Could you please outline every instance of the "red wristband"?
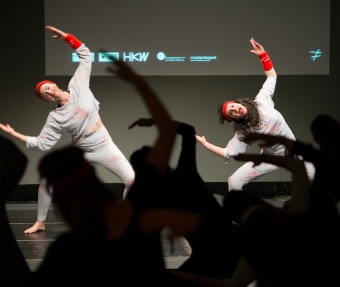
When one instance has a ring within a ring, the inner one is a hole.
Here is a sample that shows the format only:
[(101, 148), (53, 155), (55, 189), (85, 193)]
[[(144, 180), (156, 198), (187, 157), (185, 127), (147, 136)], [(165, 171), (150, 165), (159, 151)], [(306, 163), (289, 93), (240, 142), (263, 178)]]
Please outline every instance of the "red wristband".
[(71, 34), (67, 34), (67, 35), (64, 39), (64, 41), (68, 43), (74, 50), (78, 49), (82, 44), (82, 42), (76, 38), (76, 37)]
[(266, 51), (262, 53), (263, 54), (258, 55), (261, 61), (261, 63), (263, 67), (264, 70), (267, 71), (271, 70), (273, 67), (273, 65), (269, 57), (269, 56)]
[(234, 120), (228, 115), (227, 110), (227, 108), (228, 104), (236, 102), (232, 100), (230, 101), (225, 102), (222, 108), (222, 113), (224, 117), (225, 117), (228, 122), (232, 122)]

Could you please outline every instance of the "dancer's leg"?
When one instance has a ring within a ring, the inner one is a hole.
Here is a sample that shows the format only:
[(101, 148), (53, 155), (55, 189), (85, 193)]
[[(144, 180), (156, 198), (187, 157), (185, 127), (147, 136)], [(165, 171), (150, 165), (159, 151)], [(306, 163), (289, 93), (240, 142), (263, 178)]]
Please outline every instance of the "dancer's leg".
[(41, 231), (45, 230), (45, 222), (48, 210), (52, 200), (52, 197), (47, 191), (42, 183), (40, 183), (38, 194), (38, 205), (37, 220), (35, 224), (31, 227), (25, 230), (24, 233), (28, 234), (38, 232), (36, 231)]
[(260, 165), (253, 167), (253, 162), (247, 162), (237, 170), (229, 177), (228, 182), (228, 187), (229, 191), (234, 190), (242, 190), (242, 187), (246, 184), (257, 179), (270, 172), (281, 169), (281, 168), (271, 164), (265, 163), (261, 163)]
[(27, 163), (27, 159), (15, 145), (7, 139), (0, 137), (0, 218), (0, 286), (23, 286), (30, 272), (27, 264), (16, 241), (8, 221), (8, 219), (5, 208), (5, 201), (9, 194), (18, 183), (25, 169)]
[(308, 162), (304, 161), (304, 164), (306, 169), (307, 175), (310, 181), (312, 181), (314, 179), (315, 173), (315, 169), (314, 165), (310, 162)]
[(120, 180), (124, 183), (125, 187), (124, 191), (123, 198), (125, 198), (129, 189), (134, 181), (134, 172), (130, 164), (123, 154), (113, 142), (110, 137), (110, 142), (101, 148), (95, 151), (91, 152), (86, 152), (85, 157), (88, 161), (92, 163), (97, 164), (107, 169), (113, 173), (120, 178)]

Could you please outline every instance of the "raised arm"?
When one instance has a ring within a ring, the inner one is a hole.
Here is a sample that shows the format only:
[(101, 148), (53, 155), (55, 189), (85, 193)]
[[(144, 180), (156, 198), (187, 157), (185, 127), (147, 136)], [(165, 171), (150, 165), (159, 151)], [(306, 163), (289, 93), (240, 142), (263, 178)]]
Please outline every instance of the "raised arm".
[(54, 27), (50, 26), (46, 26), (46, 30), (47, 30), (54, 34), (53, 35), (52, 38), (56, 39), (60, 39), (65, 41), (66, 42), (75, 50), (79, 48), (82, 44), (83, 43), (74, 36), (72, 34), (66, 33)]
[(303, 161), (298, 159), (295, 159), (289, 156), (277, 156), (264, 154), (260, 155), (256, 154), (243, 154), (235, 157), (236, 160), (241, 161), (252, 161), (255, 167), (263, 162), (269, 163), (278, 166), (282, 167), (292, 172), (292, 197), (288, 204), (285, 207), (286, 211), (292, 213), (303, 213), (307, 208), (309, 204), (309, 200), (310, 184)]
[(177, 130), (177, 123), (172, 120), (168, 112), (157, 96), (143, 79), (138, 75), (125, 63), (111, 58), (113, 60), (112, 65), (108, 70), (110, 72), (117, 75), (123, 79), (131, 83), (137, 90), (144, 101), (153, 119), (155, 125), (157, 126), (159, 134), (147, 158), (146, 163), (153, 165), (163, 177), (167, 170), (167, 167)]
[(246, 137), (243, 138), (243, 141), (247, 142), (251, 142), (258, 141), (260, 146), (263, 147), (270, 147), (276, 144), (280, 144), (285, 145), (287, 149), (291, 149), (295, 142), (296, 141), (281, 136), (277, 136), (266, 134), (253, 133), (249, 133)]
[[(196, 164), (196, 148), (195, 129), (191, 126), (185, 123), (175, 122), (178, 126), (177, 130), (177, 134), (182, 135), (182, 147), (178, 163), (176, 170), (185, 170), (185, 172), (191, 171), (193, 170), (197, 171)], [(145, 127), (150, 127), (154, 125), (154, 120), (151, 118), (140, 118), (131, 124), (128, 129), (130, 129), (136, 126)]]
[(256, 54), (260, 59), (264, 70), (267, 77), (272, 77), (276, 79), (277, 77), (277, 75), (273, 67), (273, 65), (268, 55), (268, 54), (261, 45), (252, 38), (249, 40), (253, 47), (253, 50), (250, 50), (250, 52)]
[(92, 66), (92, 58), (90, 50), (78, 39), (73, 35), (69, 33), (66, 33), (54, 27), (50, 26), (46, 26), (46, 30), (50, 31), (53, 35), (52, 38), (56, 39), (60, 39), (64, 41), (68, 44), (74, 49), (78, 56), (80, 60), (79, 65), (75, 74), (78, 76), (72, 78), (69, 85), (72, 85), (78, 87), (82, 87), (85, 83), (88, 87), (90, 78)]

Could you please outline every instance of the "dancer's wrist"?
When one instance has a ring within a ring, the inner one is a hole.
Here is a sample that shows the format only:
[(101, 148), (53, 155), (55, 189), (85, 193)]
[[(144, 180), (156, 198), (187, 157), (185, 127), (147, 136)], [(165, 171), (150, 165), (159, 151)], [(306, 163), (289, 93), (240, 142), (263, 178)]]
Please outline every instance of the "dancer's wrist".
[(265, 50), (264, 52), (258, 55), (258, 56), (260, 59), (262, 66), (264, 70), (264, 71), (268, 71), (272, 69), (273, 67), (273, 65), (269, 56), (267, 52)]
[(72, 34), (68, 34), (62, 39), (67, 43), (75, 50), (79, 48), (82, 44), (82, 42), (73, 35)]

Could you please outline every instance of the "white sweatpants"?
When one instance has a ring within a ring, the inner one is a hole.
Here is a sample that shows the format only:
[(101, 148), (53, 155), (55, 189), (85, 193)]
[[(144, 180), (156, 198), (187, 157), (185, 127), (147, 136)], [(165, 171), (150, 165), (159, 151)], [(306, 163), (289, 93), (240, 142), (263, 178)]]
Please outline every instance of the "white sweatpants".
[[(90, 163), (99, 165), (107, 169), (120, 178), (120, 180), (125, 184), (124, 197), (125, 197), (128, 190), (133, 183), (134, 179), (134, 172), (130, 164), (123, 154), (113, 142), (105, 127), (103, 126), (94, 133), (79, 140), (75, 145), (85, 151), (84, 156)], [(38, 196), (38, 209), (37, 220), (42, 221), (46, 220), (47, 213), (52, 200), (52, 198), (42, 184), (40, 184)]]
[[(271, 172), (281, 169), (281, 167), (266, 163), (261, 163), (260, 165), (253, 167), (253, 162), (247, 162), (233, 173), (228, 179), (228, 187), (229, 191), (234, 190), (242, 190), (242, 187), (250, 182), (255, 180)], [(305, 165), (308, 176), (310, 180), (313, 180), (315, 172), (315, 168), (313, 164), (305, 161)]]

